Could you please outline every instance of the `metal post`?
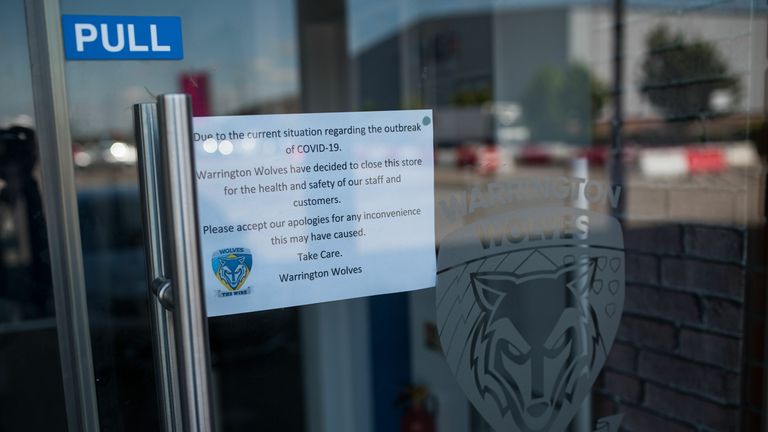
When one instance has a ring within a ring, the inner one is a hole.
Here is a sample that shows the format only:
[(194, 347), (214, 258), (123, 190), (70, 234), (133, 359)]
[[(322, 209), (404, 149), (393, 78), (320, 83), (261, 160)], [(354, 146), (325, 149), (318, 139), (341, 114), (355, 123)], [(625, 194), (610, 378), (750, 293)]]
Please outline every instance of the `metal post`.
[(148, 290), (152, 329), (156, 379), (161, 422), (164, 432), (179, 432), (183, 430), (181, 414), (179, 384), (176, 363), (177, 359), (174, 338), (171, 291), (170, 284), (166, 283), (168, 275), (166, 222), (164, 215), (165, 194), (160, 186), (161, 172), (160, 162), (161, 158), (156, 104), (152, 103), (134, 104), (134, 126), (136, 142), (139, 148), (139, 177), (141, 190), (148, 275)]
[(625, 216), (626, 190), (624, 186), (623, 153), (622, 133), (623, 125), (623, 88), (624, 82), (623, 73), (624, 17), (625, 5), (624, 0), (613, 0), (613, 93), (613, 109), (610, 172), (610, 184), (621, 186), (623, 194), (616, 208), (612, 209), (612, 213), (622, 224)]
[(214, 430), (211, 392), (207, 318), (201, 279), (202, 270), (200, 263), (192, 139), (192, 123), (190, 97), (182, 94), (169, 94), (158, 97), (159, 128), (162, 157), (163, 181), (168, 232), (169, 277), (173, 288), (173, 315), (183, 428), (185, 432)]
[(49, 246), (59, 349), (67, 416), (68, 431), (95, 432), (99, 430), (99, 423), (89, 324), (84, 272), (73, 164), (62, 47), (59, 0), (26, 0), (25, 4), (36, 128), (40, 157), (42, 192)]
[[(570, 432), (589, 432), (593, 430), (592, 409), (592, 392), (590, 391), (584, 399), (574, 419), (571, 424)], [(582, 157), (572, 160), (571, 173), (572, 177), (584, 179), (589, 182), (589, 166), (587, 158)], [(585, 194), (581, 194), (571, 203), (574, 208), (585, 210), (589, 210), (589, 204)], [(581, 245), (585, 249), (588, 245)], [(579, 272), (588, 270), (585, 268)]]

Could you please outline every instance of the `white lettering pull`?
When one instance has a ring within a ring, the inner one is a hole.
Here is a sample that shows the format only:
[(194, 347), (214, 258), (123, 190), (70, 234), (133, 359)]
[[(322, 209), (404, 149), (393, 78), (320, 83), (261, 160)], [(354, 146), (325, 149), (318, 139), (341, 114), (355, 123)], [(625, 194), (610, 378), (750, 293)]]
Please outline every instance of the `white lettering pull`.
[(157, 35), (157, 26), (153, 24), (149, 26), (150, 28), (152, 51), (159, 52), (167, 52), (171, 51), (171, 47), (168, 45), (159, 45)]
[(133, 24), (127, 24), (128, 32), (129, 51), (134, 52), (147, 52), (150, 48), (146, 45), (139, 45), (136, 43), (135, 32), (135, 28)]
[[(95, 26), (91, 24), (83, 23), (78, 23), (74, 25), (75, 31), (76, 48), (78, 52), (84, 52), (84, 42), (94, 42), (97, 38), (97, 30)], [(85, 34), (86, 30), (89, 33)]]
[(109, 35), (108, 28), (107, 24), (101, 24), (102, 42), (104, 49), (110, 52), (118, 52), (124, 49), (125, 44), (124, 29), (123, 24), (116, 24), (117, 34), (117, 42), (115, 45), (111, 45), (109, 39)]

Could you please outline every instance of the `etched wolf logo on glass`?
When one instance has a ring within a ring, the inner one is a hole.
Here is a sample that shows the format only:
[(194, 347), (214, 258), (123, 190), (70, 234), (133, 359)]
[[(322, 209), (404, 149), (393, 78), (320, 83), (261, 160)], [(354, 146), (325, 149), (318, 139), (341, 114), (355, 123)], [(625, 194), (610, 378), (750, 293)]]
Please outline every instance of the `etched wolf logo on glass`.
[[(574, 417), (604, 364), (616, 335), (624, 301), (624, 259), (621, 229), (617, 221), (605, 215), (584, 210), (567, 208), (543, 208), (512, 211), (467, 225), (442, 241), (438, 257), (437, 314), (441, 342), (449, 364), (465, 394), (496, 431), (563, 431)], [(543, 221), (556, 221), (560, 229), (541, 229)]]
[(216, 278), (226, 290), (217, 292), (222, 296), (233, 295), (242, 293), (246, 294), (250, 291), (242, 288), (251, 272), (252, 264), (252, 255), (249, 249), (237, 247), (235, 248), (226, 248), (215, 251), (212, 257), (212, 267)]

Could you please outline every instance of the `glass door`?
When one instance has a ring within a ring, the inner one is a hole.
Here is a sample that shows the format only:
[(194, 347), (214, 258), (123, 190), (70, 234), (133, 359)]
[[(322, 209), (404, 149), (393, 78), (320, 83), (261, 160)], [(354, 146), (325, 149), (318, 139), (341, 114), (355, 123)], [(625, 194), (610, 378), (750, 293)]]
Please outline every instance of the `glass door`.
[[(212, 2), (60, 0), (62, 15), (180, 16), (184, 49), (182, 60), (66, 61), (64, 67), (99, 429), (106, 431), (161, 430), (152, 342), (132, 108), (165, 93), (189, 93), (196, 117), (433, 109), (436, 285), (422, 290), (208, 318), (215, 430), (339, 432), (542, 430), (655, 430), (696, 431), (765, 430), (766, 420), (765, 174), (765, 82), (768, 9), (756, 1), (472, 1), (264, 0), (225, 5)], [(55, 430), (65, 422), (61, 377), (57, 373), (56, 327), (41, 227), (45, 226), (34, 198), (35, 163), (31, 153), (2, 153), (0, 172), (0, 278), (0, 399), (0, 430)], [(0, 103), (0, 148), (35, 148), (27, 130), (7, 127), (28, 122), (32, 111), (24, 45), (11, 36), (0, 39), (11, 78), (0, 78), (0, 89), (10, 96)], [(19, 35), (22, 2), (11, 2), (1, 31)], [(49, 415), (37, 415), (41, 403), (15, 396), (32, 387), (45, 388)], [(18, 155), (27, 165), (7, 163)]]

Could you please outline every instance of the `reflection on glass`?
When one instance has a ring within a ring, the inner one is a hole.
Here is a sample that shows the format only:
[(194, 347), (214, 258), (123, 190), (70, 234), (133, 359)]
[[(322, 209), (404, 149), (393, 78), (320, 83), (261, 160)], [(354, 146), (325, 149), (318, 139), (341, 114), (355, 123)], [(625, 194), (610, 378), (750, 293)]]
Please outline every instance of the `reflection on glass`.
[[(131, 108), (134, 103), (153, 102), (156, 94), (183, 91), (192, 95), (194, 115), (222, 115), (298, 111), (298, 62), (296, 52), (295, 8), (292, 2), (253, 2), (225, 8), (210, 2), (141, 2), (132, 4), (129, 10), (117, 3), (78, 0), (61, 2), (63, 14), (161, 15), (182, 16), (185, 60), (179, 61), (67, 62), (66, 68), (82, 241), (100, 420), (103, 430), (138, 430), (159, 428), (152, 355), (136, 166), (138, 153), (133, 138)], [(288, 371), (298, 369), (299, 352), (276, 343), (287, 340), (296, 345), (297, 312), (292, 310), (279, 317), (285, 324), (270, 328), (268, 314), (236, 325), (212, 325), (214, 378), (221, 394), (261, 389), (256, 411), (251, 398), (223, 396), (218, 418), (223, 429), (252, 428), (254, 416), (263, 417), (284, 407), (286, 426), (303, 424), (302, 415), (288, 414), (301, 409), (300, 372), (291, 379), (255, 368), (256, 362), (277, 359)], [(249, 361), (241, 357), (245, 335), (252, 336), (257, 323), (284, 336), (252, 342), (257, 347)], [(213, 151), (233, 151), (224, 142)], [(243, 371), (243, 362), (255, 364)]]
[[(752, 270), (761, 247), (763, 178), (761, 157), (765, 152), (763, 108), (766, 9), (754, 2), (627, 0), (620, 60), (625, 79), (622, 88), (613, 89), (614, 14), (608, 1), (400, 1), (347, 0), (246, 2), (226, 8), (212, 2), (116, 2), (64, 0), (63, 13), (174, 15), (182, 17), (186, 58), (177, 62), (71, 62), (67, 64), (70, 109), (101, 418), (106, 430), (130, 430), (156, 427), (154, 391), (130, 107), (163, 92), (190, 92), (196, 115), (218, 115), (429, 108), (434, 110), (437, 247), (448, 234), (481, 218), (542, 204), (534, 199), (472, 200), (472, 191), (526, 183), (532, 178), (578, 177), (607, 183), (611, 157), (622, 160), (627, 291), (624, 317), (604, 371), (593, 390), (591, 429), (597, 418), (621, 412), (627, 429), (734, 430), (756, 427), (764, 410), (762, 373), (765, 310), (746, 305), (764, 304)], [(456, 432), (488, 430), (460, 388), (443, 357), (433, 289), (419, 292), (211, 319), (211, 342), (218, 417), (222, 430), (386, 431), (418, 426)], [(21, 309), (3, 305), (9, 318), (46, 309), (34, 295)], [(621, 125), (622, 151), (611, 154), (613, 126)], [(619, 120), (613, 108), (615, 90), (622, 94), (624, 116)], [(0, 84), (11, 100), (21, 93), (0, 75)], [(587, 204), (592, 212), (609, 213), (605, 200)], [(0, 106), (0, 118), (29, 112)], [(229, 146), (212, 143), (205, 151), (227, 153)], [(588, 160), (587, 170), (575, 170), (576, 159)], [(572, 204), (569, 197), (548, 204)], [(253, 145), (251, 154), (269, 151)]]
[(0, 20), (0, 52), (4, 53), (0, 61), (0, 90), (5, 96), (0, 103), (0, 430), (55, 430), (66, 424), (64, 398), (59, 358), (46, 222), (39, 185), (38, 143), (35, 137), (27, 46), (25, 35), (23, 5), (20, 0), (5, 3)]

